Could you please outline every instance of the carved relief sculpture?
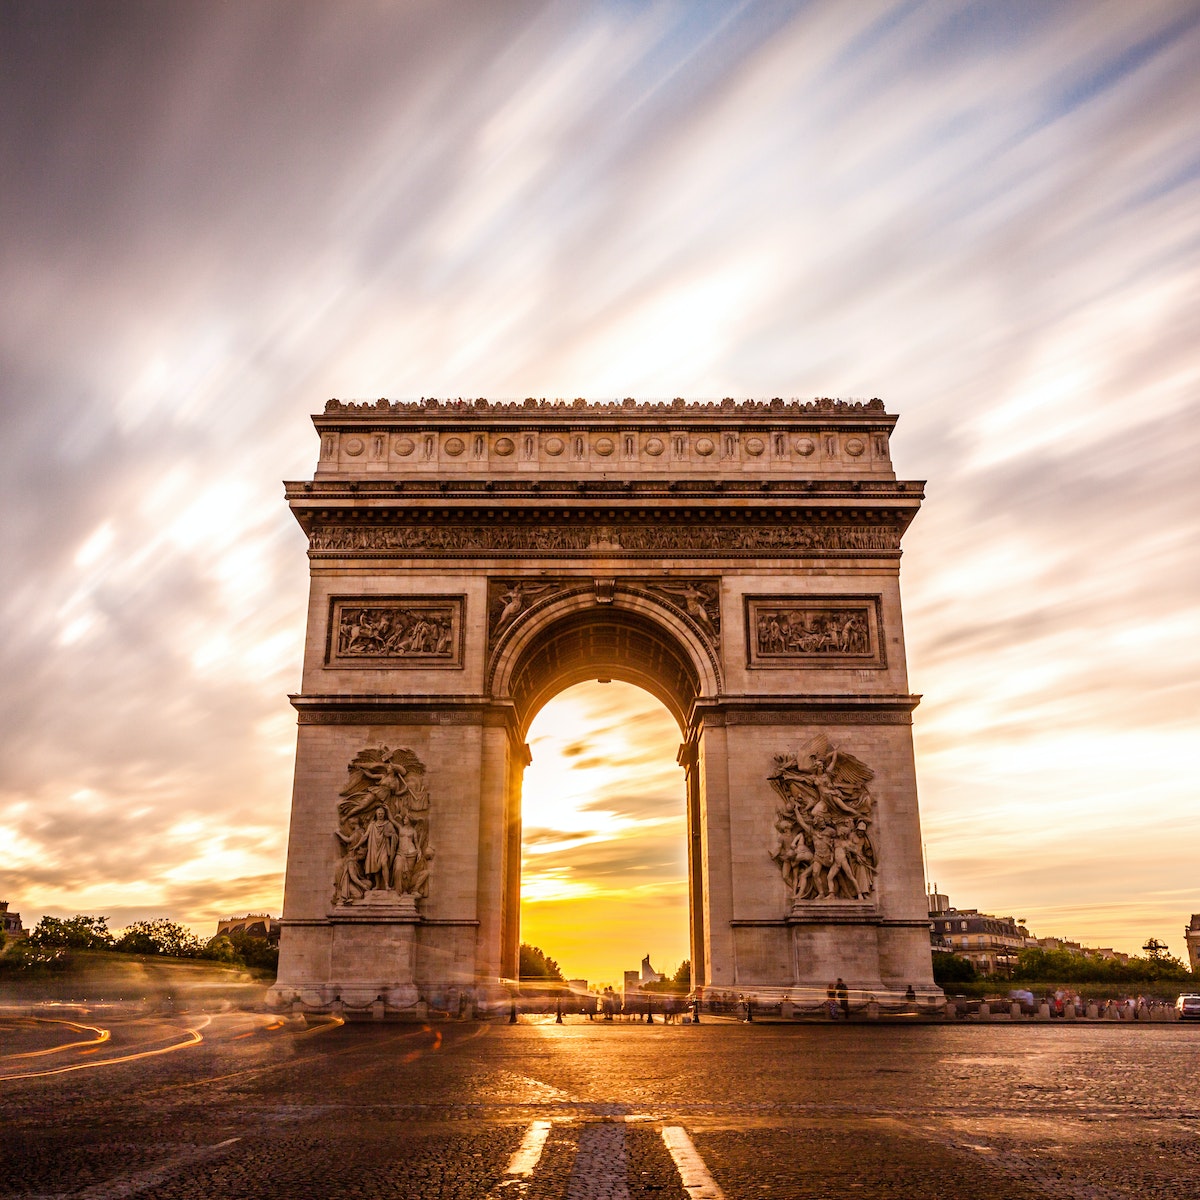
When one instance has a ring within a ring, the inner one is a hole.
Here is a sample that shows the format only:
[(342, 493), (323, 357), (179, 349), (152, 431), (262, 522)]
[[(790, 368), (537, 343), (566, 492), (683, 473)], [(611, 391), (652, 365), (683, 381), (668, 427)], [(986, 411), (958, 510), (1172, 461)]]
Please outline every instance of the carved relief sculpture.
[(330, 641), (328, 661), (331, 665), (359, 666), (458, 665), (461, 658), (462, 601), (456, 597), (431, 601), (366, 597), (334, 598), (330, 624)]
[(759, 655), (832, 654), (868, 654), (870, 650), (868, 629), (865, 609), (842, 608), (810, 609), (783, 608), (772, 611), (766, 610), (757, 612), (755, 633)]
[(713, 581), (697, 580), (685, 580), (678, 583), (642, 583), (647, 591), (665, 598), (686, 613), (705, 636), (716, 646), (720, 642), (720, 605), (719, 584)]
[(489, 618), (489, 644), (493, 643), (524, 613), (532, 606), (565, 586), (561, 581), (543, 582), (519, 579), (489, 580), (488, 604)]
[(818, 599), (800, 599), (788, 597), (747, 597), (746, 602), (746, 631), (749, 660), (751, 666), (886, 666), (880, 629), (881, 616), (878, 598), (873, 596), (832, 596)]
[(891, 525), (741, 525), (725, 527), (691, 526), (670, 527), (654, 526), (470, 525), (404, 525), (316, 525), (310, 534), (310, 550), (316, 554), (390, 553), (407, 555), (470, 552), (610, 553), (614, 551), (692, 553), (777, 551), (804, 555), (828, 552), (898, 551), (901, 530)]
[(872, 833), (874, 801), (867, 787), (875, 773), (854, 756), (832, 745), (824, 735), (819, 735), (799, 754), (777, 754), (769, 781), (781, 799), (775, 822), (775, 843), (771, 852), (791, 893), (793, 906), (808, 902), (869, 901), (878, 867)]
[(349, 782), (341, 792), (335, 834), (340, 850), (331, 900), (332, 907), (378, 905), (400, 907), (415, 913), (417, 902), (428, 895), (430, 861), (434, 855), (428, 839), (429, 798), (424, 781), (425, 767), (411, 750), (384, 747), (363, 749), (348, 766)]

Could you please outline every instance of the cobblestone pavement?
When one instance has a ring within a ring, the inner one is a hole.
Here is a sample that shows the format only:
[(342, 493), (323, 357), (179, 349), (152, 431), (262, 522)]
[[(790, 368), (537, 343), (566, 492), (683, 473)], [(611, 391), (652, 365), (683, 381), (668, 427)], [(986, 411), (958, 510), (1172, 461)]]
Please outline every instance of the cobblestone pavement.
[(981, 1200), (1200, 1197), (1200, 1025), (953, 1026), (708, 1024), (681, 1026), (528, 1021), (521, 1024), (313, 1025), (250, 1013), (143, 1017), (93, 1009), (50, 1021), (0, 1017), (0, 1197), (189, 1200), (369, 1200), (452, 1197), (467, 1200), (578, 1200), (863, 1197)]

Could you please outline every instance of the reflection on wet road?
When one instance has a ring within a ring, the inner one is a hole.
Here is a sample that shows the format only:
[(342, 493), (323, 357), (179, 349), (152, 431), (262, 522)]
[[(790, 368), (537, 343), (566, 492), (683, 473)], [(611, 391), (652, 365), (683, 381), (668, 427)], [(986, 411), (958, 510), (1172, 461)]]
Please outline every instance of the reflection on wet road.
[(0, 1196), (106, 1198), (349, 1198), (460, 1197), (464, 1200), (655, 1197), (665, 1200), (845, 1196), (1033, 1199), (1192, 1196), (1200, 1170), (1200, 1104), (1192, 1081), (1200, 1053), (1200, 1029), (1174, 1025), (1127, 1027), (816, 1026), (711, 1024), (697, 1027), (525, 1022), (516, 1026), (447, 1021), (436, 1025), (315, 1024), (247, 1012), (139, 1016), (115, 1012), (62, 1014), (54, 1022), (0, 1017), (0, 1098), (6, 1130)]

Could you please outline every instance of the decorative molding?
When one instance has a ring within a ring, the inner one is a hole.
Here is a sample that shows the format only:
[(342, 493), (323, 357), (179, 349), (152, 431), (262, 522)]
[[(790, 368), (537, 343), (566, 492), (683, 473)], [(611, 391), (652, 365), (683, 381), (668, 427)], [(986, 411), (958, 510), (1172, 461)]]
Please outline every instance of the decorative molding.
[[(907, 726), (913, 723), (909, 712), (897, 712), (881, 708), (876, 711), (844, 710), (818, 710), (817, 714), (822, 724), (837, 725), (894, 725)], [(731, 726), (778, 725), (796, 721), (797, 710), (781, 710), (765, 712), (737, 712), (724, 715), (724, 719), (709, 722)], [(711, 720), (706, 713), (704, 720)]]
[(331, 596), (327, 632), (326, 667), (388, 669), (421, 667), (462, 668), (465, 596), (370, 596)]
[(782, 669), (887, 668), (881, 596), (873, 595), (745, 596), (744, 601), (747, 665), (752, 668)]
[(592, 595), (597, 605), (612, 605), (617, 596), (638, 597), (666, 610), (692, 630), (705, 651), (717, 680), (724, 678), (720, 658), (720, 577), (686, 580), (664, 574), (657, 578), (594, 578), (590, 576), (569, 576), (553, 578), (538, 576), (491, 578), (488, 582), (488, 612), (489, 685), (493, 684), (501, 650), (525, 623), (547, 607), (574, 596)]
[(900, 550), (900, 527), (893, 525), (837, 525), (815, 524), (707, 526), (634, 525), (434, 525), (430, 524), (392, 525), (317, 524), (310, 533), (310, 553), (334, 557), (443, 555), (457, 553), (581, 556), (595, 553), (610, 558), (614, 553), (668, 555), (746, 553), (776, 555), (822, 556), (828, 553), (894, 553)]
[(716, 402), (689, 403), (681, 398), (668, 402), (639, 402), (632, 398), (604, 403), (589, 402), (581, 397), (571, 401), (528, 398), (522, 401), (491, 401), (485, 398), (451, 399), (423, 398), (417, 401), (390, 401), (386, 398), (360, 402), (329, 399), (324, 408), (324, 416), (386, 417), (398, 414), (451, 415), (456, 419), (487, 419), (498, 414), (519, 416), (523, 419), (538, 419), (550, 415), (553, 419), (573, 421), (588, 416), (625, 416), (631, 414), (727, 414), (774, 417), (785, 415), (829, 414), (887, 416), (882, 399), (850, 400), (821, 397), (807, 401), (775, 399), (735, 401), (732, 397)]
[(778, 754), (768, 779), (781, 800), (775, 819), (775, 841), (769, 856), (777, 863), (791, 896), (793, 917), (812, 912), (815, 920), (832, 905), (838, 911), (858, 913), (873, 892), (878, 863), (871, 830), (874, 819), (874, 800), (867, 786), (874, 777), (874, 771), (856, 757), (833, 745), (823, 734), (814, 737), (799, 754)]

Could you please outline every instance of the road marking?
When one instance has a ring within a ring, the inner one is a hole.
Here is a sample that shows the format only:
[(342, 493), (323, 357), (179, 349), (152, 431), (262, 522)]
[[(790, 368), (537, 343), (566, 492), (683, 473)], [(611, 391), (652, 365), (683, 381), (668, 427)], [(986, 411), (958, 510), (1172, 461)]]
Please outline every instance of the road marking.
[(504, 1178), (489, 1194), (488, 1200), (499, 1200), (503, 1197), (521, 1196), (525, 1193), (529, 1178), (536, 1168), (552, 1125), (552, 1121), (540, 1120), (532, 1123), (526, 1131), (521, 1143), (509, 1162)]
[(676, 1126), (665, 1126), (662, 1130), (663, 1140), (678, 1170), (683, 1187), (691, 1200), (725, 1200), (724, 1193), (709, 1173), (703, 1160), (683, 1128)]
[(528, 1176), (532, 1174), (539, 1161), (552, 1124), (549, 1120), (534, 1121), (527, 1130), (521, 1144), (510, 1161), (506, 1174), (512, 1176)]
[(619, 1123), (608, 1122), (585, 1125), (580, 1136), (575, 1160), (568, 1183), (567, 1200), (629, 1200), (628, 1183), (628, 1155), (625, 1125), (623, 1121)]
[(166, 1181), (186, 1168), (218, 1155), (224, 1150), (241, 1140), (239, 1135), (212, 1145), (194, 1147), (183, 1151), (152, 1167), (129, 1176), (100, 1182), (84, 1189), (44, 1196), (39, 1200), (128, 1200), (159, 1188)]

